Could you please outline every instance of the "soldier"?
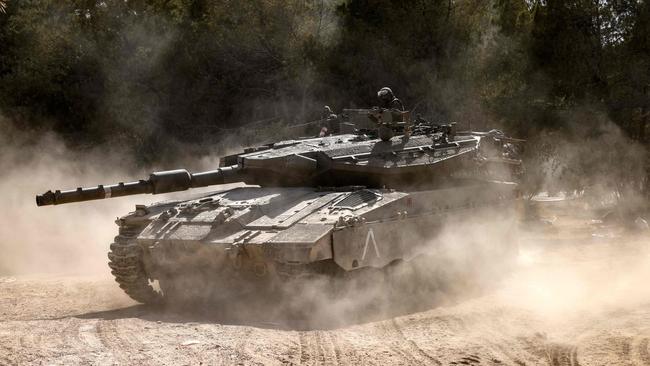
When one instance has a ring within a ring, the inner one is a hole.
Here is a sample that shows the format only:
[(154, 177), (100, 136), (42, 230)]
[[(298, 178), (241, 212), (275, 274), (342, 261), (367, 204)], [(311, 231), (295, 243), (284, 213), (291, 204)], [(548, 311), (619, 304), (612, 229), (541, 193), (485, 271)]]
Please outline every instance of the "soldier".
[(333, 113), (332, 109), (329, 106), (325, 105), (324, 108), (322, 115), (322, 119), (325, 120), (329, 120), (336, 119), (337, 117), (337, 115)]
[(380, 101), (380, 107), (388, 109), (393, 109), (401, 111), (404, 111), (404, 107), (402, 103), (399, 99), (395, 97), (392, 91), (389, 87), (383, 87), (378, 91), (377, 95)]
[(324, 108), (321, 121), (324, 122), (324, 126), (322, 126), (319, 137), (327, 136), (326, 135), (338, 132), (338, 115), (334, 114), (330, 107), (326, 105)]

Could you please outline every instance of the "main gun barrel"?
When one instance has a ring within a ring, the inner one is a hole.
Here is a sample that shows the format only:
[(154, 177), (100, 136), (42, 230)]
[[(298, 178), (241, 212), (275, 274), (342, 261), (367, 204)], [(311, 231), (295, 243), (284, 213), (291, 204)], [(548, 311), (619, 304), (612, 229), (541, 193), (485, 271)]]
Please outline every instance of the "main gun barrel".
[(49, 191), (41, 195), (36, 195), (36, 202), (38, 206), (53, 205), (133, 195), (142, 194), (156, 194), (183, 191), (188, 189), (228, 183), (241, 182), (240, 170), (238, 165), (193, 174), (183, 169), (150, 173), (149, 179), (109, 185), (99, 185), (95, 187), (85, 188), (80, 187), (76, 189), (63, 191), (57, 190), (53, 192)]

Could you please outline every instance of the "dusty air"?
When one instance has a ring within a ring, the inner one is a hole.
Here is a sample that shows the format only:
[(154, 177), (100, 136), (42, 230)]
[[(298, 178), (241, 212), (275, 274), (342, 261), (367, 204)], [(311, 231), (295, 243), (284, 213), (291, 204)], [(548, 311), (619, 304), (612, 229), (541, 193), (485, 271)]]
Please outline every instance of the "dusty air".
[(650, 6), (641, 0), (622, 3), (455, 1), (442, 2), (346, 1), (163, 4), (143, 2), (35, 3), (0, 0), (0, 169), (0, 188), (5, 194), (0, 243), (0, 365), (306, 364), (471, 365), (622, 365), (650, 363), (650, 291), (646, 283), (650, 272), (650, 143), (647, 138), (650, 52)]

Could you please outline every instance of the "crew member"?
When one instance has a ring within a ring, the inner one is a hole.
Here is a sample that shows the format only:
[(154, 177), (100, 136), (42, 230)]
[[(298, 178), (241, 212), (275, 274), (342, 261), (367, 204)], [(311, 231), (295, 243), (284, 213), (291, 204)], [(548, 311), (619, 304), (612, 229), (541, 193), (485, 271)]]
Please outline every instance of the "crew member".
[(324, 124), (321, 128), (319, 135), (319, 137), (323, 137), (330, 134), (338, 133), (338, 115), (334, 114), (330, 107), (326, 105), (323, 110), (322, 119), (321, 119)]
[(395, 97), (392, 91), (389, 87), (383, 87), (378, 91), (377, 95), (380, 101), (380, 107), (388, 109), (393, 109), (401, 111), (404, 111), (404, 107), (402, 103), (399, 99)]

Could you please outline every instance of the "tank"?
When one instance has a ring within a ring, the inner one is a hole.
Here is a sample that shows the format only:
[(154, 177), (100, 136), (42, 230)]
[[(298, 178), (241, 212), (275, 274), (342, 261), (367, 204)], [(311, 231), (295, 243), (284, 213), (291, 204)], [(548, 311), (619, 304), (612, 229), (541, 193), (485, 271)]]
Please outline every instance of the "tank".
[[(292, 139), (246, 149), (240, 153), (221, 158), (219, 168), (211, 171), (192, 173), (182, 169), (153, 173), (144, 180), (63, 191), (49, 191), (35, 198), (38, 206), (54, 205), (139, 194), (157, 194), (241, 182), (240, 187), (201, 194), (192, 198), (136, 206), (134, 211), (116, 220), (119, 230), (108, 255), (110, 269), (120, 287), (134, 300), (149, 304), (166, 302), (192, 287), (195, 296), (229, 287), (244, 289), (270, 288), (293, 278), (314, 275), (345, 277), (369, 269), (386, 270), (398, 263), (408, 263), (424, 253), (435, 256), (450, 240), (440, 236), (443, 231), (453, 233), (462, 239), (468, 217), (483, 211), (490, 222), (509, 222), (518, 197), (517, 178), (522, 171), (517, 144), (522, 141), (506, 137), (501, 131), (477, 132), (457, 132), (454, 124), (435, 124), (418, 117), (412, 121), (409, 113), (376, 109), (345, 110), (333, 121), (327, 122), (334, 134)], [(512, 255), (513, 247), (506, 238), (489, 255), (496, 256)]]

